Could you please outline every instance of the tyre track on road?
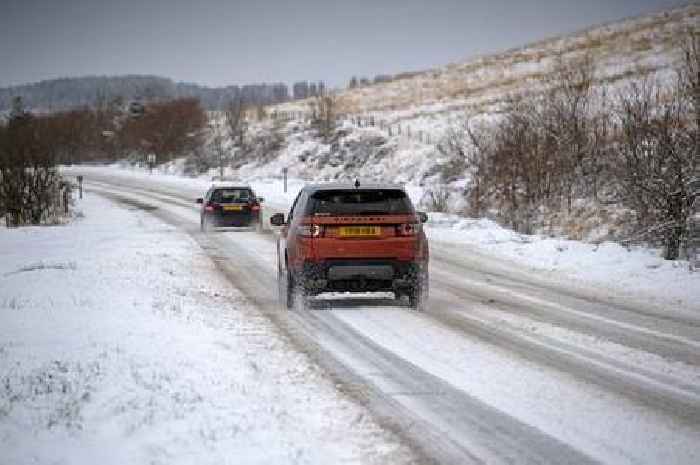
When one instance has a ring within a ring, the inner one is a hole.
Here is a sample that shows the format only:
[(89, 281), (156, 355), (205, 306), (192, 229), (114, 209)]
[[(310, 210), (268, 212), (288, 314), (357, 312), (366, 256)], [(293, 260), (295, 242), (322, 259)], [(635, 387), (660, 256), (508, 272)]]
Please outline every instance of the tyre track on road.
[[(464, 313), (457, 313), (447, 310), (454, 303), (440, 302), (433, 299), (430, 307), (437, 305), (438, 312), (427, 312), (427, 317), (435, 319), (447, 326), (500, 348), (509, 350), (521, 358), (540, 363), (588, 382), (593, 383), (634, 400), (644, 406), (657, 408), (694, 425), (700, 423), (700, 387), (690, 384), (682, 384), (668, 377), (646, 370), (549, 338), (546, 344), (541, 341), (537, 342), (513, 331), (497, 328)], [(433, 274), (432, 285), (469, 302), (488, 305), (501, 311), (528, 317), (540, 321), (607, 338), (618, 343), (664, 356), (670, 356), (687, 363), (700, 364), (700, 354), (696, 348), (683, 345), (676, 340), (645, 332), (645, 328), (640, 328), (641, 332), (635, 332), (635, 328), (626, 327), (624, 332), (605, 327), (596, 320), (589, 321), (577, 311), (575, 315), (546, 310), (546, 306), (525, 305), (516, 294), (512, 295), (486, 291), (480, 286), (471, 286), (462, 279), (458, 285), (448, 284), (448, 280), (438, 281), (435, 276), (442, 276), (446, 273), (476, 272), (461, 262), (441, 257), (430, 266), (438, 272)], [(182, 201), (183, 197), (172, 193), (164, 194), (154, 190), (126, 186), (167, 203), (174, 203), (187, 208), (198, 210), (192, 203)], [(503, 274), (486, 272), (488, 279), (498, 278), (502, 280), (496, 283), (490, 282), (490, 286), (504, 286), (503, 282), (512, 278)], [(533, 283), (515, 280), (519, 292), (532, 288)], [(266, 299), (265, 306), (270, 306), (276, 296)], [(571, 298), (577, 296), (573, 293), (569, 293)]]

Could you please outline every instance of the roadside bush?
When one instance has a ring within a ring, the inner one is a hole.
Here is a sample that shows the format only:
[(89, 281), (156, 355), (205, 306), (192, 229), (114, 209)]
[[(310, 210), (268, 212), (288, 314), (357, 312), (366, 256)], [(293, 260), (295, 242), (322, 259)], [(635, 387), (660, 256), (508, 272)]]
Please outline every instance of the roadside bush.
[(7, 226), (35, 225), (55, 221), (56, 217), (65, 211), (68, 198), (67, 186), (63, 182), (56, 168), (56, 163), (65, 148), (61, 143), (63, 120), (61, 116), (45, 116), (37, 117), (23, 113), (14, 117), (5, 125), (0, 127), (0, 211), (4, 212)]
[[(595, 70), (591, 58), (583, 56), (573, 61), (559, 60), (543, 82), (544, 92), (510, 97), (495, 120), (479, 123), (472, 119), (451, 129), (439, 146), (442, 153), (462, 162), (468, 182), (465, 192), (469, 213), (475, 216), (486, 214), (517, 231), (528, 233), (540, 230), (558, 230), (573, 237), (581, 237), (586, 233), (576, 226), (575, 216), (582, 203), (598, 209), (610, 204), (634, 212), (634, 221), (621, 233), (632, 236), (626, 238), (664, 247), (665, 259), (675, 259), (682, 256), (681, 246), (689, 242), (689, 217), (694, 194), (689, 187), (698, 166), (698, 137), (700, 98), (700, 76), (698, 72), (698, 37), (690, 35), (686, 49), (686, 59), (675, 83), (663, 85), (645, 80), (633, 82), (612, 97), (609, 89), (592, 87)], [(567, 224), (552, 225), (552, 218), (568, 218)]]

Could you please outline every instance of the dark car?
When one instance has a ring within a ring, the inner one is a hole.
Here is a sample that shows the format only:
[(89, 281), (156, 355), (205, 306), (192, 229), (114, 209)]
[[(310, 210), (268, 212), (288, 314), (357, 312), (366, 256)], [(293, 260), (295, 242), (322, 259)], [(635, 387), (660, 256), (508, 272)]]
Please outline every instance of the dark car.
[(277, 245), (280, 299), (287, 308), (294, 307), (296, 299), (304, 302), (307, 297), (327, 292), (393, 292), (397, 299), (407, 296), (411, 307), (420, 308), (427, 297), (429, 248), (422, 224), (428, 219), (426, 214), (415, 211), (409, 198), (401, 186), (381, 185), (358, 187), (343, 185), (311, 185), (302, 189), (293, 204), (286, 220), (281, 212), (272, 216), (271, 224), (282, 227)]
[(205, 231), (212, 227), (237, 227), (252, 226), (260, 227), (261, 211), (263, 199), (256, 196), (253, 190), (248, 186), (221, 184), (216, 184), (209, 189), (204, 197), (197, 199), (197, 203), (202, 204), (200, 219), (200, 229)]

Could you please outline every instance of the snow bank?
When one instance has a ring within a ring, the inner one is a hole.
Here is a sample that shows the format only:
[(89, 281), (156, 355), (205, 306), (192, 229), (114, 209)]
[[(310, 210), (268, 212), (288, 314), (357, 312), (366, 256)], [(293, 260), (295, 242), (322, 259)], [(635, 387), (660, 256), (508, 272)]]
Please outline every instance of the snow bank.
[(425, 229), (431, 242), (465, 246), (463, 252), (467, 254), (472, 250), (510, 261), (514, 267), (545, 272), (544, 276), (564, 282), (591, 285), (621, 293), (654, 300), (674, 306), (686, 307), (700, 312), (700, 273), (688, 272), (688, 261), (664, 261), (659, 250), (640, 247), (627, 248), (612, 242), (594, 244), (557, 238), (520, 234), (504, 228), (489, 219), (469, 219), (450, 214), (432, 213)]

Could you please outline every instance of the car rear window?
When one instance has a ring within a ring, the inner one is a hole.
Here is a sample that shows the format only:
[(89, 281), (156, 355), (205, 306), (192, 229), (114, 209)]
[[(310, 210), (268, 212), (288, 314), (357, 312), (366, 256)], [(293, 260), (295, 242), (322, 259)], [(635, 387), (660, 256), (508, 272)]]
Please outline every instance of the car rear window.
[(318, 191), (311, 195), (306, 211), (310, 215), (351, 215), (374, 214), (412, 214), (413, 210), (410, 200), (404, 191), (397, 189), (374, 189), (370, 190), (350, 189), (348, 190), (326, 190)]
[(248, 189), (237, 189), (233, 188), (231, 189), (217, 189), (212, 195), (212, 201), (219, 203), (229, 203), (248, 202), (252, 197), (252, 192)]

